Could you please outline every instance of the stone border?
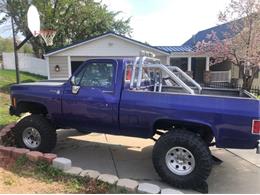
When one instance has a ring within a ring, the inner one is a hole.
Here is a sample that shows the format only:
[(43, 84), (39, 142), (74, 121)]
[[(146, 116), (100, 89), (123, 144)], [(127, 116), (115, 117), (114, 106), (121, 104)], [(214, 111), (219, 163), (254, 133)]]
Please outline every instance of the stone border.
[(130, 179), (124, 178), (118, 178), (117, 176), (109, 174), (102, 174), (95, 170), (84, 170), (81, 168), (72, 166), (72, 161), (69, 159), (61, 157), (58, 157), (52, 160), (52, 166), (61, 170), (65, 173), (70, 174), (76, 176), (88, 177), (95, 180), (101, 181), (107, 183), (111, 185), (115, 185), (118, 189), (124, 189), (131, 193), (136, 193), (159, 194), (184, 194), (180, 191), (172, 188), (166, 188), (162, 189), (157, 185), (149, 183), (139, 183), (138, 181)]
[(13, 131), (12, 131), (16, 124), (16, 122), (13, 122), (1, 129), (0, 130), (0, 145), (15, 145), (15, 143)]
[[(124, 189), (131, 193), (136, 193), (159, 194), (184, 194), (180, 191), (175, 189), (170, 188), (166, 188), (162, 189), (157, 185), (149, 183), (145, 183), (130, 179), (124, 178), (118, 178), (117, 176), (108, 174), (102, 174), (95, 170), (84, 170), (79, 167), (72, 167), (72, 161), (69, 159), (61, 157), (57, 157), (57, 155), (52, 153), (44, 153), (36, 151), (31, 151), (27, 149), (13, 147), (9, 147), (0, 145), (0, 161), (5, 165), (15, 162), (15, 160), (22, 156), (26, 156), (29, 160), (35, 162), (39, 160), (43, 160), (54, 167), (59, 169), (63, 171), (64, 173), (69, 174), (76, 176), (88, 177), (88, 178), (100, 181), (105, 182), (111, 185), (115, 185), (119, 189)], [(12, 133), (12, 128), (16, 125), (13, 123), (9, 125), (0, 130), (0, 144), (5, 143), (4, 139), (8, 140), (8, 136)]]
[(41, 160), (46, 162), (51, 165), (52, 165), (53, 160), (57, 158), (57, 156), (56, 154), (48, 153), (43, 153), (36, 151), (31, 151), (27, 149), (21, 148), (11, 147), (7, 147), (0, 145), (0, 161), (2, 161), (4, 165), (8, 163), (9, 162), (14, 162), (19, 158), (23, 156), (26, 156), (30, 161), (35, 162)]

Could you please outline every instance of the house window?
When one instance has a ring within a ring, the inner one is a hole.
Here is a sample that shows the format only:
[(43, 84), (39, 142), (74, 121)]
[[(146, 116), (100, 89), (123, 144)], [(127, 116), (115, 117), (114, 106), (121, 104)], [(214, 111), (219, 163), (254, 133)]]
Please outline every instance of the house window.
[(187, 71), (188, 69), (188, 58), (171, 58), (170, 61), (170, 65), (172, 66), (176, 66), (183, 70), (183, 71)]

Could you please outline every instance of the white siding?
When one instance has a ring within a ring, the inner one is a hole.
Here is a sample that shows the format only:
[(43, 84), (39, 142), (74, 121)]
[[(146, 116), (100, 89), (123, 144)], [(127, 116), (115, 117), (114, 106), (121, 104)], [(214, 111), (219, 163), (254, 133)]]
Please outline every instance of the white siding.
[(166, 56), (156, 56), (156, 58), (160, 59), (161, 63), (165, 65), (170, 65), (167, 58), (169, 57)]
[[(68, 78), (69, 73), (68, 66), (68, 60), (67, 56), (62, 57), (60, 56), (50, 56), (49, 59), (49, 65), (50, 79), (61, 79)], [(55, 71), (55, 66), (58, 65), (60, 66), (60, 71), (58, 72)]]
[(73, 48), (54, 54), (56, 56), (101, 56), (99, 57), (106, 56), (139, 56), (141, 50), (148, 50), (155, 53), (155, 55), (162, 55), (162, 53), (160, 53), (152, 49), (149, 49), (129, 42), (122, 39), (117, 38), (113, 36), (106, 36), (108, 37), (101, 38), (99, 39)]

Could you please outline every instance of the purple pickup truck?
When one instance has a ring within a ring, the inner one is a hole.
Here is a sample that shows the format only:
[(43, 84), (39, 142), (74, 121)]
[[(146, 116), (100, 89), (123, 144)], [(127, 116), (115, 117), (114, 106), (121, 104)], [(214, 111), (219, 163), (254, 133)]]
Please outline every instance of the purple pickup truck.
[(163, 180), (176, 187), (185, 188), (195, 185), (200, 181), (205, 181), (210, 173), (212, 165), (212, 157), (209, 147), (214, 145), (219, 148), (256, 149), (258, 154), (260, 149), (260, 101), (247, 91), (239, 90), (203, 88), (185, 73), (177, 67), (163, 65), (156, 58), (144, 56), (133, 59), (98, 59), (88, 60), (80, 66), (68, 81), (49, 81), (19, 84), (11, 86), (11, 99), (10, 114), (20, 116), (23, 112), (32, 114), (23, 118), (17, 123), (15, 130), (16, 143), (20, 147), (47, 152), (51, 151), (55, 147), (56, 141), (56, 129), (74, 128), (83, 133), (95, 132), (154, 139), (155, 143), (152, 156), (154, 167)]

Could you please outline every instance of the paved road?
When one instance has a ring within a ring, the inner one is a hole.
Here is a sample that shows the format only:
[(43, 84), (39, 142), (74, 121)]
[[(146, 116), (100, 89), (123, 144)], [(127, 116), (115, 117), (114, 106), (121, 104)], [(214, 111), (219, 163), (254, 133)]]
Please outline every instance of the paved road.
[[(142, 181), (148, 181), (159, 185), (162, 187), (167, 187), (168, 185), (162, 182), (160, 178), (154, 170), (151, 159), (152, 150), (154, 142), (152, 140), (110, 135), (92, 133), (88, 135), (83, 135), (73, 130), (58, 130), (58, 141), (57, 146), (54, 152), (60, 156), (72, 159), (73, 166), (78, 166), (84, 169), (92, 169), (97, 170), (102, 173), (114, 174), (121, 178), (130, 178)], [(215, 165), (208, 180), (209, 188), (209, 193), (260, 193), (260, 187), (259, 183), (260, 179), (260, 155), (256, 155), (254, 151), (245, 151), (233, 150), (229, 151), (222, 149), (213, 148), (212, 153), (217, 157), (225, 161), (220, 165)], [(182, 191), (185, 193), (197, 193), (192, 191)]]

